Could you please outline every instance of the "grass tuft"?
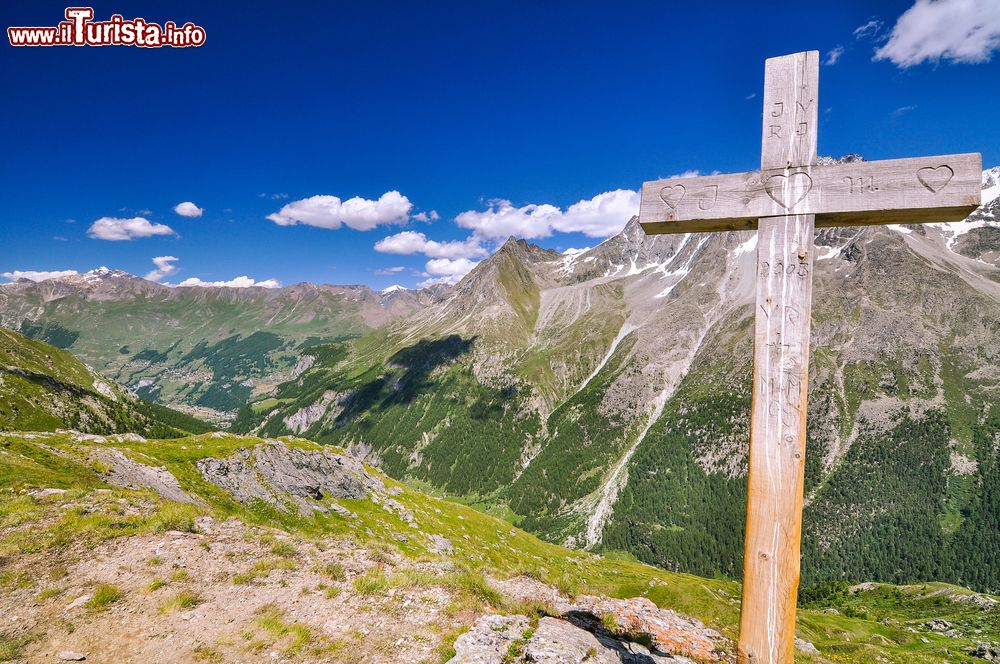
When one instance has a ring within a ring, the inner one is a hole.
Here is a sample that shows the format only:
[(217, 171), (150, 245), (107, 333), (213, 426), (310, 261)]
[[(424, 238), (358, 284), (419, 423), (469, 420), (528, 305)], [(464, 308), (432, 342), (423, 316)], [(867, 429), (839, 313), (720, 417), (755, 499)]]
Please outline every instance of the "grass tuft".
[(98, 611), (106, 610), (110, 605), (120, 601), (123, 597), (122, 591), (115, 585), (108, 583), (100, 583), (95, 589), (92, 597), (87, 603), (88, 607)]
[(200, 595), (190, 590), (182, 590), (161, 605), (160, 610), (163, 613), (169, 613), (175, 611), (191, 609), (199, 604), (203, 601)]
[(374, 569), (354, 580), (353, 585), (355, 592), (361, 595), (372, 595), (380, 593), (389, 588), (389, 581), (384, 572), (378, 569)]
[(292, 560), (286, 559), (272, 559), (259, 561), (253, 565), (250, 569), (245, 572), (239, 573), (233, 576), (233, 583), (237, 585), (242, 585), (255, 582), (260, 579), (268, 576), (271, 571), (278, 569), (295, 569), (295, 564)]
[(222, 653), (212, 646), (204, 644), (200, 644), (192, 650), (192, 656), (196, 661), (214, 663), (225, 661)]
[(192, 505), (180, 503), (164, 503), (158, 510), (150, 525), (155, 532), (176, 531), (192, 533), (198, 532), (194, 520), (202, 514), (199, 509)]
[(314, 568), (316, 572), (334, 581), (341, 581), (346, 579), (346, 571), (342, 564), (335, 562), (331, 562)]

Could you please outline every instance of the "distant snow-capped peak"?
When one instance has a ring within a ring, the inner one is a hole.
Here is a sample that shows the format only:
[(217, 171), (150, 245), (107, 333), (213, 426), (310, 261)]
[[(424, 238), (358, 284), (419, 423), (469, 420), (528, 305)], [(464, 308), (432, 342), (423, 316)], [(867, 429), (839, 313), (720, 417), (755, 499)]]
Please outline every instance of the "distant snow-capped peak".
[(121, 270), (106, 268), (108, 267), (101, 266), (101, 267), (94, 269), (88, 271), (78, 277), (85, 280), (92, 281), (107, 278), (125, 278), (133, 276), (128, 273)]
[(383, 295), (388, 295), (395, 292), (406, 291), (410, 289), (397, 284), (395, 284), (381, 290), (380, 293)]
[(1000, 166), (996, 166), (983, 171), (982, 182), (982, 200), (984, 206), (1000, 197)]

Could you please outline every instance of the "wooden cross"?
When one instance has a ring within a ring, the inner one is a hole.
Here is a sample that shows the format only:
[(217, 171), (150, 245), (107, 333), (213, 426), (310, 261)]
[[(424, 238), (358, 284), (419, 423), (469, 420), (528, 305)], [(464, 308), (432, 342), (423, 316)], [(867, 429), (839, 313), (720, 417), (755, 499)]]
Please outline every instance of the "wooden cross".
[(761, 165), (758, 172), (660, 180), (643, 183), (639, 221), (647, 234), (751, 230), (758, 231), (752, 405), (743, 586), (738, 654), (740, 664), (792, 664), (794, 656), (796, 598), (799, 579), (804, 466), (814, 227), (953, 221), (963, 219), (981, 204), (981, 157), (979, 153), (826, 165), (817, 165), (818, 51), (809, 51), (766, 60)]

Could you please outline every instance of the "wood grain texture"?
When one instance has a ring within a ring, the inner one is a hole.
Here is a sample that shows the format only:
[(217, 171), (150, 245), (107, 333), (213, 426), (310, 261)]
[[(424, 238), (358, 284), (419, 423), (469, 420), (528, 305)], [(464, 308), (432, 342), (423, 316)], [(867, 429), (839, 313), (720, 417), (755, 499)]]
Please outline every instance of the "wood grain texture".
[(740, 662), (792, 664), (794, 655), (796, 600), (800, 567), (800, 546), (804, 473), (814, 221), (810, 215), (763, 218), (759, 224), (754, 345), (754, 360), (744, 572), (739, 648)]
[[(748, 479), (748, 498), (740, 630), (736, 657), (741, 664), (793, 664), (794, 658), (796, 603), (799, 580), (806, 427), (809, 332), (815, 215), (804, 214), (761, 218), (758, 227), (758, 243), (751, 428)], [(814, 51), (768, 60), (765, 67), (765, 130), (761, 158), (762, 171), (805, 165), (804, 173), (809, 174), (816, 155), (816, 107), (818, 103), (818, 53)], [(779, 106), (801, 109), (792, 126), (803, 128), (791, 141), (768, 141), (768, 109)], [(794, 199), (803, 192), (787, 177), (778, 195)]]
[(817, 153), (817, 140), (819, 51), (808, 51), (769, 59), (765, 63), (765, 85), (764, 90), (761, 165), (763, 170), (800, 166), (808, 166), (816, 163)]
[(962, 220), (981, 204), (982, 155), (976, 153), (764, 170), (755, 172), (651, 181), (643, 184), (640, 208), (640, 223), (647, 233), (707, 232), (722, 230), (748, 230), (756, 227), (758, 218), (794, 214), (814, 214), (818, 227), (900, 223), (918, 223)]
[(639, 222), (648, 234), (758, 230), (752, 404), (743, 591), (737, 657), (740, 664), (793, 664), (803, 496), (814, 228), (818, 227), (960, 221), (981, 204), (981, 157), (978, 153), (826, 165), (816, 165), (819, 53), (811, 51), (766, 60), (760, 172), (660, 180), (643, 183)]

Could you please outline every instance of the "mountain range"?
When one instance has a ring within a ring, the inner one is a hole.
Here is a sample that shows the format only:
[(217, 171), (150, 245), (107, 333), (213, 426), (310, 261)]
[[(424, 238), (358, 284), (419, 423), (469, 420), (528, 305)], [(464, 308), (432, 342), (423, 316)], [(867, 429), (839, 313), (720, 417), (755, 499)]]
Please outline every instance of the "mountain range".
[[(0, 324), (70, 350), (102, 373), (148, 398), (259, 436), (298, 435), (338, 446), (414, 486), (467, 501), (548, 539), (577, 547), (621, 549), (669, 570), (740, 576), (750, 396), (755, 235), (748, 233), (648, 237), (633, 218), (622, 232), (592, 249), (563, 255), (512, 238), (449, 290), (375, 292), (365, 287), (297, 285), (283, 289), (170, 288), (111, 270), (36, 283), (22, 281), (0, 286)], [(947, 580), (987, 591), (1000, 589), (1000, 407), (996, 397), (1000, 384), (1000, 168), (983, 172), (984, 205), (962, 223), (823, 230), (816, 237), (803, 571), (806, 584), (837, 580)]]
[(435, 297), (432, 291), (392, 290), (381, 294), (363, 286), (333, 286), (302, 283), (281, 289), (205, 287), (173, 288), (116, 270), (100, 268), (83, 274), (37, 282), (24, 279), (0, 286), (0, 324), (73, 352), (99, 371), (143, 397), (174, 406), (206, 419), (225, 423), (241, 405), (293, 376), (302, 350), (315, 343), (357, 336), (394, 318), (405, 316)]

